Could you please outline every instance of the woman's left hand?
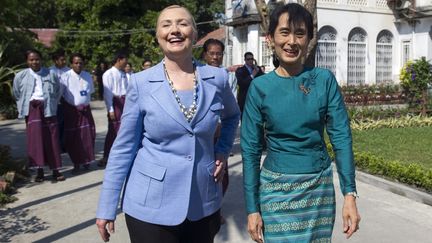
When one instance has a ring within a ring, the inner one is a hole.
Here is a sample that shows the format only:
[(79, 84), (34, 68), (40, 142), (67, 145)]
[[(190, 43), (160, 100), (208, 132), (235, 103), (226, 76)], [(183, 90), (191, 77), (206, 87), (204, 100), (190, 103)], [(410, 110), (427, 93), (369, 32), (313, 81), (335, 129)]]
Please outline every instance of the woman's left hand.
[(215, 182), (219, 182), (223, 179), (225, 171), (225, 167), (227, 164), (227, 160), (225, 155), (221, 154), (216, 154), (215, 156), (216, 162), (215, 160), (216, 165), (216, 169), (214, 173)]
[(345, 198), (343, 207), (342, 211), (343, 223), (343, 231), (346, 235), (347, 239), (351, 237), (358, 229), (359, 231), (359, 223), (361, 219), (361, 218), (356, 205), (356, 198), (350, 195), (346, 195)]

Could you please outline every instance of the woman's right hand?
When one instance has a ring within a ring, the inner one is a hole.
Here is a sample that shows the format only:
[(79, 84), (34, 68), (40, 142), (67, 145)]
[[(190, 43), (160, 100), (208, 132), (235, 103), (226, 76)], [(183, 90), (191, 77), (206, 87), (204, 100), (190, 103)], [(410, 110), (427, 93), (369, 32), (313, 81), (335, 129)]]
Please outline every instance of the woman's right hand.
[(115, 117), (116, 119), (115, 114), (114, 112), (113, 112), (108, 112), (108, 117), (111, 121), (115, 121)]
[(263, 227), (263, 222), (260, 213), (256, 212), (257, 213), (252, 213), (248, 215), (248, 231), (252, 240), (259, 243), (263, 243), (263, 233), (262, 231)]
[(97, 219), (96, 220), (96, 224), (98, 228), (98, 230), (104, 242), (108, 242), (110, 237), (110, 233), (114, 233), (115, 231), (114, 226), (114, 222), (113, 220)]

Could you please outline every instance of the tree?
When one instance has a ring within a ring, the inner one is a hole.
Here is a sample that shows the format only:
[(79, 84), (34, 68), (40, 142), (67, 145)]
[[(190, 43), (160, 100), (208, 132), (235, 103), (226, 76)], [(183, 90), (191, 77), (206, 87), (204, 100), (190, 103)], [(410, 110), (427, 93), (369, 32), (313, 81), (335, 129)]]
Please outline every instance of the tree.
[(44, 21), (46, 15), (41, 15), (38, 9), (46, 6), (48, 2), (53, 2), (53, 0), (46, 1), (41, 3), (35, 0), (1, 0), (2, 11), (0, 13), (0, 43), (7, 46), (3, 53), (3, 59), (8, 61), (8, 65), (12, 66), (24, 63), (25, 59), (22, 53), (29, 48), (35, 48), (42, 49), (40, 44), (35, 43), (36, 35), (28, 30), (27, 28), (34, 26), (38, 27), (46, 24)]
[[(78, 2), (74, 0), (59, 0), (57, 11), (58, 24), (61, 29), (55, 44), (55, 48), (63, 48), (68, 52), (81, 52), (89, 59), (90, 65), (94, 65), (100, 60), (110, 60), (114, 52), (121, 50), (129, 53), (131, 61), (136, 65), (140, 65), (143, 58), (146, 57), (158, 62), (162, 55), (155, 40), (155, 33), (156, 19), (160, 10), (170, 5), (175, 4), (182, 5), (189, 9), (197, 23), (206, 22), (213, 19), (213, 13), (223, 11), (224, 7), (224, 3), (222, 0), (214, 1), (207, 0), (203, 1), (189, 0), (171, 1), (166, 0), (150, 1), (150, 2), (127, 0), (85, 0)], [(199, 24), (199, 35), (201, 36), (211, 31), (217, 27), (215, 24)]]
[(313, 18), (313, 29), (314, 27), (313, 35), (314, 35), (310, 42), (308, 46), (308, 51), (305, 62), (305, 66), (312, 67), (316, 66), (315, 65), (315, 57), (317, 45), (317, 36), (318, 32), (317, 27), (318, 26), (317, 19), (317, 0), (304, 0), (303, 6), (312, 14)]
[(415, 107), (420, 105), (421, 111), (421, 115), (426, 116), (427, 114), (428, 95), (427, 94), (428, 85), (432, 85), (432, 65), (427, 61), (425, 57), (421, 57), (420, 59), (412, 61), (408, 61), (401, 70), (400, 75), (401, 86), (407, 94), (409, 100), (410, 106)]

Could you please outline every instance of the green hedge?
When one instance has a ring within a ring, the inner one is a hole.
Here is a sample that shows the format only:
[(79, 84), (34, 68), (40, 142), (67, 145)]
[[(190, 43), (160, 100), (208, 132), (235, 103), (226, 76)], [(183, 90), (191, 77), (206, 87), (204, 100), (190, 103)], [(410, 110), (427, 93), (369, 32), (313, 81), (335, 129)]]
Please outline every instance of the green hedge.
[(414, 163), (408, 164), (404, 164), (398, 161), (388, 161), (380, 157), (371, 154), (366, 152), (354, 152), (355, 163), (358, 168), (368, 173), (378, 175), (384, 176), (403, 183), (421, 188), (429, 192), (432, 192), (432, 169), (428, 169), (418, 164)]
[[(370, 174), (382, 176), (393, 180), (399, 182), (403, 183), (420, 188), (428, 192), (432, 192), (432, 169), (428, 169), (418, 164), (414, 163), (408, 164), (404, 164), (398, 161), (388, 161), (381, 157), (372, 154), (367, 152), (362, 152), (354, 151), (354, 159), (356, 167), (357, 168)], [(331, 144), (327, 142), (327, 147), (330, 155), (334, 160), (334, 153)]]

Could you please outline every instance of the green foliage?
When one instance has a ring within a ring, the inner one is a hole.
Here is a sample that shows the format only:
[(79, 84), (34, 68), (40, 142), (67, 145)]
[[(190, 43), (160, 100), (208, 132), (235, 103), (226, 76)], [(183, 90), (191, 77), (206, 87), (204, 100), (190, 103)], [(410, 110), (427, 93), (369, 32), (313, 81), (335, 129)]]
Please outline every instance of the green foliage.
[(9, 68), (7, 62), (4, 57), (5, 50), (7, 49), (8, 45), (0, 42), (0, 112), (4, 117), (8, 119), (17, 117), (17, 113), (15, 101), (14, 102), (12, 91), (12, 80), (14, 76), (17, 72), (21, 70), (20, 66), (16, 65)]
[(432, 65), (423, 57), (420, 59), (412, 61), (408, 61), (401, 70), (400, 77), (401, 85), (409, 98), (409, 102), (412, 107), (421, 106), (424, 116), (427, 109), (427, 89), (429, 84), (432, 84), (432, 75), (431, 71), (432, 69)]
[[(25, 160), (18, 161), (14, 160), (11, 155), (11, 150), (10, 146), (6, 145), (0, 145), (0, 176), (4, 175), (8, 172), (15, 172), (16, 177), (23, 179), (29, 175), (24, 171), (25, 165)], [(17, 198), (11, 195), (15, 192), (15, 188), (12, 185), (14, 181), (8, 181), (9, 184), (4, 192), (0, 192), (0, 205), (13, 202), (17, 200)], [(8, 180), (6, 175), (5, 177), (7, 181)]]
[[(392, 180), (421, 188), (429, 192), (432, 192), (432, 170), (424, 167), (417, 163), (404, 164), (403, 162), (395, 160), (387, 160), (379, 156), (376, 156), (368, 152), (362, 152), (354, 151), (354, 158), (355, 164), (357, 168), (370, 174), (376, 175), (383, 176)], [(327, 142), (327, 148), (329, 152), (331, 158), (334, 159), (334, 153), (331, 144)]]
[(50, 28), (55, 26), (55, 16), (53, 8), (56, 6), (54, 0), (41, 1), (35, 0), (2, 0), (1, 6), (0, 23), (0, 43), (8, 43), (8, 48), (4, 52), (4, 58), (8, 60), (8, 64), (12, 66), (24, 63), (25, 59), (24, 54), (27, 49), (34, 48), (40, 50), (42, 54), (46, 54), (46, 52), (41, 44), (36, 42), (36, 35), (26, 28)]
[(47, 0), (43, 1), (31, 0), (2, 0), (2, 14), (0, 14), (0, 40), (11, 40), (11, 46), (5, 55), (11, 65), (22, 64), (25, 60), (21, 53), (32, 47), (42, 51), (44, 62), (49, 59), (47, 53), (53, 51), (44, 49), (40, 44), (34, 42), (36, 35), (25, 28), (60, 28), (56, 40), (52, 49), (64, 48), (67, 53), (80, 52), (87, 58), (87, 68), (93, 67), (101, 61), (111, 62), (115, 52), (124, 51), (130, 55), (133, 66), (139, 67), (144, 58), (149, 58), (155, 63), (161, 60), (162, 55), (155, 40), (155, 31), (156, 21), (159, 11), (170, 5), (176, 4), (184, 6), (189, 9), (198, 24), (199, 38), (218, 27), (215, 23), (199, 24), (213, 20), (214, 13), (220, 13), (224, 11), (224, 1), (220, 0), (213, 1), (209, 0), (198, 1), (194, 0), (166, 0), (144, 1), (122, 0)]
[(409, 165), (404, 164), (399, 161), (388, 161), (380, 157), (371, 154), (366, 152), (355, 152), (354, 154), (356, 166), (364, 171), (372, 174), (379, 175), (390, 178), (397, 181), (418, 187), (426, 190), (432, 193), (432, 169), (427, 169), (418, 164), (414, 163), (408, 164)]
[(432, 168), (432, 155), (431, 151), (432, 143), (432, 127), (405, 127), (403, 128), (383, 128), (371, 130), (353, 130), (352, 133), (354, 150), (359, 151), (366, 151), (385, 158), (388, 160), (398, 160), (404, 163), (416, 162), (427, 168)]
[[(163, 0), (146, 2), (145, 1), (119, 0), (86, 0), (78, 2), (74, 0), (60, 0), (56, 3), (58, 24), (62, 31), (58, 33), (54, 48), (64, 48), (68, 53), (77, 52), (81, 52), (88, 60), (88, 66), (94, 66), (102, 60), (111, 62), (116, 51), (123, 51), (128, 53), (134, 67), (139, 67), (144, 58), (149, 58), (155, 63), (161, 60), (162, 54), (155, 39), (155, 31), (156, 21), (159, 11), (169, 5), (178, 4), (187, 7), (194, 17), (197, 23), (212, 20), (214, 13), (223, 11), (225, 3), (221, 0), (215, 1), (195, 1), (190, 0), (174, 1)], [(211, 31), (217, 27), (215, 24), (204, 24), (199, 26), (199, 37)]]
[(12, 161), (11, 150), (10, 146), (0, 144), (0, 175), (2, 175), (9, 171), (11, 168)]
[(19, 199), (14, 196), (12, 196), (2, 192), (0, 192), (0, 205), (1, 205), (14, 202), (15, 201)]

